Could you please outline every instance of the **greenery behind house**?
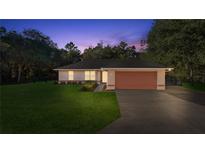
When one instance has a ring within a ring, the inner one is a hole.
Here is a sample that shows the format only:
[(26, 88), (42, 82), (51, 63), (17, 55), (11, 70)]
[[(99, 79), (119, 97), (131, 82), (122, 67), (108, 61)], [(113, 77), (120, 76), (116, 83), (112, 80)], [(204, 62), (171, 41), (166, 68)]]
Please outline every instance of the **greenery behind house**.
[(197, 82), (201, 82), (205, 83), (205, 20), (156, 20), (148, 36), (148, 53), (143, 54), (143, 58), (147, 59), (163, 64), (168, 67), (172, 67), (175, 69), (171, 73), (171, 75), (182, 81)]
[(172, 67), (175, 69), (169, 75), (181, 81), (205, 83), (205, 20), (155, 20), (151, 29), (148, 35), (148, 47), (147, 51), (142, 53), (136, 52), (135, 46), (130, 46), (125, 42), (121, 42), (118, 44), (113, 46), (109, 45), (104, 45), (103, 43), (99, 43), (94, 47), (89, 47), (82, 52), (78, 48), (75, 44), (71, 42), (66, 44), (64, 49), (59, 49), (56, 43), (55, 43), (47, 36), (37, 30), (31, 29), (27, 29), (22, 32), (8, 31), (3, 27), (0, 28), (0, 52), (1, 58), (0, 62), (1, 68), (1, 83), (16, 83), (47, 80), (57, 80), (57, 73), (53, 71), (53, 68), (60, 66), (78, 62), (79, 61), (93, 59), (111, 59), (134, 58), (138, 57), (159, 63), (168, 67)]
[(85, 53), (81, 53), (77, 46), (72, 42), (66, 44), (64, 49), (59, 49), (56, 43), (55, 43), (47, 36), (37, 30), (33, 29), (27, 29), (22, 32), (11, 31), (7, 31), (5, 27), (0, 27), (0, 48), (1, 62), (0, 60), (1, 68), (1, 83), (16, 83), (36, 81), (53, 80), (57, 80), (57, 73), (52, 70), (59, 66), (71, 64), (82, 60), (97, 59), (116, 58), (120, 58), (137, 57), (134, 46), (129, 47), (127, 43), (122, 42), (118, 45), (112, 47), (108, 45), (104, 47), (102, 43), (98, 43), (95, 47), (90, 47), (83, 52)]

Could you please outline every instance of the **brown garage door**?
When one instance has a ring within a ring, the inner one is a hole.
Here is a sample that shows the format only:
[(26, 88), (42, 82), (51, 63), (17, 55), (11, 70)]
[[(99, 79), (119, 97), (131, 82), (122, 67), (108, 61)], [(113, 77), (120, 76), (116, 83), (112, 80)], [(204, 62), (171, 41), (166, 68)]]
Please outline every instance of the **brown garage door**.
[(125, 72), (117, 71), (115, 74), (115, 83), (116, 89), (156, 89), (157, 87), (157, 72)]

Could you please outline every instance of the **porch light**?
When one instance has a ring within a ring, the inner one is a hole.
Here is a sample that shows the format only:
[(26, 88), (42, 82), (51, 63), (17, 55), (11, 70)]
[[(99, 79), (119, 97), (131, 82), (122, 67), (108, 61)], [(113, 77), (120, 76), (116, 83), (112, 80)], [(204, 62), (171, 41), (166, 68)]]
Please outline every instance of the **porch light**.
[(167, 69), (169, 73), (171, 71), (174, 69), (172, 68), (169, 68)]

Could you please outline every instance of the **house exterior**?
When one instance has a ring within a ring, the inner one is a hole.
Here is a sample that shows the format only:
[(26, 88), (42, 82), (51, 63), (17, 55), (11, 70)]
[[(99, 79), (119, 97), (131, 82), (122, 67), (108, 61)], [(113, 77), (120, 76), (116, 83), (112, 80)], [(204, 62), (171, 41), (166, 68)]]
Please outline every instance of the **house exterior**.
[(104, 83), (107, 90), (122, 89), (150, 89), (165, 90), (165, 72), (169, 71), (173, 68), (167, 68), (161, 65), (152, 63), (138, 59), (107, 59), (101, 60), (95, 59), (97, 60), (82, 61), (75, 64), (64, 66), (54, 69), (54, 70), (58, 71), (58, 82), (60, 83), (65, 82), (63, 83), (76, 82), (95, 81), (99, 83)]

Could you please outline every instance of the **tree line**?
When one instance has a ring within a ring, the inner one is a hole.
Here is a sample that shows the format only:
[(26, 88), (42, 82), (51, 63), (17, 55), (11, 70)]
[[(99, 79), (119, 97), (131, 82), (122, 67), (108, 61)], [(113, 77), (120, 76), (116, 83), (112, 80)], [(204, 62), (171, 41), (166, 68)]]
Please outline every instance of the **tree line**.
[(135, 58), (137, 57), (162, 64), (168, 67), (173, 67), (175, 70), (168, 74), (181, 81), (201, 82), (205, 83), (205, 20), (155, 20), (147, 38), (148, 47), (145, 52), (142, 53), (136, 52), (135, 46), (130, 46), (125, 42), (121, 42), (118, 44), (113, 46), (100, 43), (93, 47), (88, 47), (82, 53), (73, 42), (66, 43), (64, 49), (59, 49), (56, 43), (52, 41), (50, 37), (35, 29), (27, 29), (22, 32), (9, 31), (4, 27), (0, 27), (0, 47), (1, 83), (13, 83), (37, 81), (48, 80), (57, 80), (57, 73), (53, 71), (53, 68), (78, 62), (79, 61), (93, 59), (110, 59)]
[(153, 26), (150, 31), (148, 35), (148, 50), (144, 55), (143, 53), (143, 58), (147, 59), (163, 64), (168, 67), (172, 67), (175, 69), (169, 74), (172, 76), (182, 81), (197, 82), (201, 82), (205, 83), (205, 20), (155, 20)]
[(59, 49), (56, 43), (53, 42), (50, 37), (37, 30), (33, 29), (27, 29), (22, 32), (11, 31), (7, 31), (6, 27), (0, 27), (0, 53), (1, 77), (1, 84), (10, 83), (16, 83), (37, 81), (52, 80), (57, 80), (57, 73), (52, 70), (57, 67), (70, 64), (78, 62), (82, 60), (96, 59), (115, 58), (120, 58), (137, 57), (134, 46), (130, 47), (126, 42), (122, 42), (118, 45), (114, 46), (104, 46), (103, 43), (99, 43), (94, 47), (90, 47), (86, 49), (82, 54), (77, 46), (72, 42), (67, 43), (64, 49)]

